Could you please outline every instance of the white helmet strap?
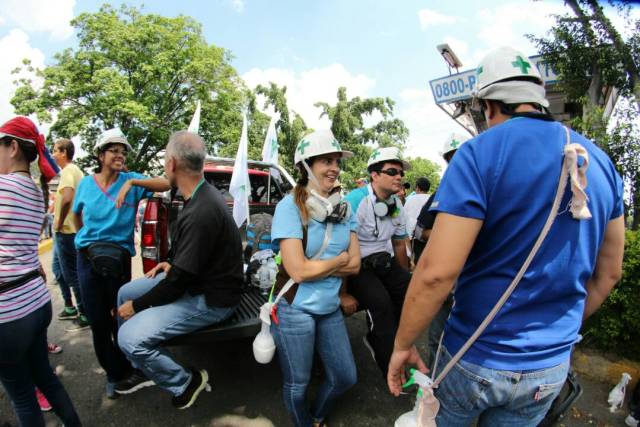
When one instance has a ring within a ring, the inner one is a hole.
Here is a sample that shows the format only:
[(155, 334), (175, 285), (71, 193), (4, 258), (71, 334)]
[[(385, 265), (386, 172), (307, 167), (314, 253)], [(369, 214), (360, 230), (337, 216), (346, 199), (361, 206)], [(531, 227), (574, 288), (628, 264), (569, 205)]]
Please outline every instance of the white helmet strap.
[(306, 160), (307, 159), (302, 159), (302, 164), (306, 171), (307, 171), (308, 175), (310, 181), (313, 185), (315, 187), (319, 190), (321, 189), (320, 184), (320, 183), (313, 173)]

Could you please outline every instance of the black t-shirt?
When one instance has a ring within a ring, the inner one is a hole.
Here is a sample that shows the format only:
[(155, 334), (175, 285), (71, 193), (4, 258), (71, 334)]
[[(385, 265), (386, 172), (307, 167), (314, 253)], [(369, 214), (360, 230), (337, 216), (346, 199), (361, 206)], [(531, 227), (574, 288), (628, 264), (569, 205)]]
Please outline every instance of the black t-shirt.
[(436, 211), (429, 211), (434, 199), (436, 193), (434, 192), (429, 198), (422, 208), (417, 218), (417, 224), (425, 230), (429, 230), (433, 228), (433, 224), (434, 224), (437, 213)]
[(169, 261), (172, 267), (167, 277), (146, 294), (134, 301), (134, 309), (138, 311), (145, 308), (169, 303), (180, 297), (185, 291), (192, 295), (204, 294), (208, 306), (229, 307), (239, 303), (244, 278), (243, 274), (242, 245), (240, 234), (222, 196), (216, 188), (205, 182), (189, 200), (185, 201), (184, 207), (171, 227), (172, 246), (171, 251), (172, 257)]

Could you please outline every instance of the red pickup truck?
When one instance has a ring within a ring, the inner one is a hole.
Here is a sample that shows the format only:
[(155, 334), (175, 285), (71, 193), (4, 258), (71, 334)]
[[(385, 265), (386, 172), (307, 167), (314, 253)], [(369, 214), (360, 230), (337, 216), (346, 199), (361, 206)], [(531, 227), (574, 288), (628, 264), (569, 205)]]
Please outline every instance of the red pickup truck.
[[(169, 223), (175, 219), (182, 208), (183, 202), (180, 195), (168, 192), (161, 197), (152, 197), (147, 203), (142, 220), (141, 239), (141, 254), (144, 272), (148, 271), (167, 258), (170, 242)], [(254, 336), (259, 331), (260, 323), (258, 316), (259, 308), (266, 300), (257, 288), (248, 288), (244, 293), (235, 315), (223, 323), (171, 340), (170, 344), (185, 344)], [(250, 215), (263, 212), (273, 215), (276, 205), (295, 185), (293, 178), (280, 166), (258, 161), (248, 161), (248, 168), (251, 190), (249, 198), (249, 207)], [(229, 192), (229, 187), (233, 170), (234, 159), (213, 157), (206, 157), (204, 168), (204, 176), (207, 182), (215, 186), (225, 198), (231, 211), (233, 204), (233, 198)], [(241, 231), (244, 240), (244, 225)]]

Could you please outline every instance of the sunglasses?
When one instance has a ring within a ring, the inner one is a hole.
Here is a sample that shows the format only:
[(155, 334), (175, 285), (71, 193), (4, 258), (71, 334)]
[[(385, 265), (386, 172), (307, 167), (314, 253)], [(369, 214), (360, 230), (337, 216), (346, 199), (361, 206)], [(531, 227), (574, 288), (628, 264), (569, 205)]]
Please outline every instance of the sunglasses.
[(402, 177), (404, 177), (404, 171), (400, 169), (394, 168), (387, 168), (389, 169), (380, 170), (380, 172), (392, 177), (399, 175)]
[(126, 150), (122, 150), (111, 148), (112, 149), (107, 149), (103, 151), (108, 151), (112, 153), (114, 155), (121, 155), (126, 157), (128, 153), (128, 151)]

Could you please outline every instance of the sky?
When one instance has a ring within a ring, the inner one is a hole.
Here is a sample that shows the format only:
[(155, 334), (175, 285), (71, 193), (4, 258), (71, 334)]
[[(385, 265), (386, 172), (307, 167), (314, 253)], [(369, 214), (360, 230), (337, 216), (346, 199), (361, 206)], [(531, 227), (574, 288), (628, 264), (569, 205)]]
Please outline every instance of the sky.
[[(465, 133), (461, 128), (435, 105), (428, 81), (448, 75), (449, 71), (435, 45), (448, 43), (464, 64), (460, 71), (474, 68), (486, 53), (497, 46), (511, 46), (530, 56), (538, 53), (525, 34), (544, 35), (553, 25), (551, 14), (568, 12), (562, 1), (500, 0), (471, 1), (363, 0), (335, 0), (313, 1), (283, 0), (155, 0), (144, 4), (143, 12), (167, 16), (188, 15), (201, 22), (206, 41), (230, 50), (233, 56), (232, 64), (250, 88), (271, 81), (287, 86), (289, 107), (301, 115), (309, 126), (315, 129), (329, 128), (330, 124), (312, 104), (319, 101), (335, 103), (338, 86), (346, 86), (348, 97), (389, 97), (395, 101), (395, 115), (404, 121), (410, 132), (405, 153), (412, 157), (425, 157), (443, 164), (439, 155), (442, 144), (452, 132)], [(11, 71), (28, 57), (36, 67), (42, 67), (55, 63), (54, 54), (78, 43), (69, 21), (80, 13), (97, 11), (105, 1), (85, 0), (0, 0), (0, 122), (9, 119), (14, 111), (9, 102), (15, 88)], [(614, 23), (620, 30), (624, 29), (623, 19), (615, 18)], [(142, 1), (128, 1), (124, 4), (142, 7)], [(380, 117), (370, 117), (367, 122), (374, 123)], [(634, 17), (640, 17), (640, 9), (634, 9)], [(124, 2), (109, 2), (116, 7)]]

